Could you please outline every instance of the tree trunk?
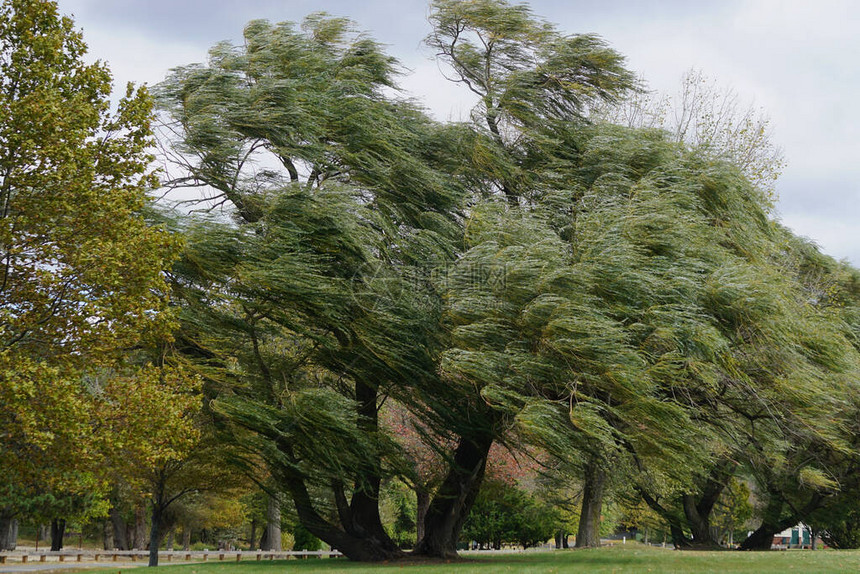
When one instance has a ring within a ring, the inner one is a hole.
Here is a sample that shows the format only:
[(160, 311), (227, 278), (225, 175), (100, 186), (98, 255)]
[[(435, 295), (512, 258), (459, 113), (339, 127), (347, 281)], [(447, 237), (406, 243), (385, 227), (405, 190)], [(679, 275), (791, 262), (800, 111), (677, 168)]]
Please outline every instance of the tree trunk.
[(0, 551), (11, 551), (15, 550), (17, 543), (18, 522), (12, 515), (0, 515)]
[(268, 551), (282, 551), (281, 536), (281, 522), (280, 503), (276, 497), (271, 496), (268, 498), (267, 513), (267, 521), (260, 545), (261, 550)]
[(431, 499), (429, 493), (422, 488), (416, 490), (417, 503), (416, 518), (416, 548), (423, 538), (425, 530), (424, 524)]
[(65, 531), (66, 523), (65, 519), (55, 519), (52, 520), (51, 527), (51, 551), (60, 551), (63, 547), (63, 540)]
[(187, 551), (190, 549), (191, 531), (190, 527), (185, 526), (183, 529), (182, 541), (183, 551)]
[(773, 524), (763, 523), (760, 527), (750, 534), (740, 545), (738, 550), (756, 550), (758, 551), (771, 550), (775, 534), (785, 529), (779, 528)]
[(375, 562), (403, 557), (403, 552), (399, 549), (392, 550), (386, 545), (380, 545), (376, 540), (358, 537), (335, 526), (317, 512), (306, 486), (303, 478), (284, 475), (282, 482), (291, 495), (301, 524), (311, 533), (342, 553), (350, 560), (365, 562)]
[[(380, 463), (377, 461), (356, 478), (351, 501), (347, 502), (343, 484), (337, 480), (332, 483), (339, 526), (318, 513), (307, 489), (306, 478), (285, 468), (280, 481), (292, 498), (301, 524), (312, 534), (343, 553), (349, 559), (359, 561), (379, 561), (399, 558), (404, 555), (384, 529), (379, 512), (379, 496), (381, 477)], [(355, 382), (355, 395), (361, 430), (370, 433), (378, 432), (377, 388), (360, 381)], [(278, 441), (278, 447), (290, 460), (294, 458), (291, 445), (285, 441)]]
[(249, 542), (249, 550), (252, 551), (256, 550), (256, 533), (258, 521), (255, 516), (251, 521), (250, 529)]
[(153, 503), (152, 506), (150, 535), (149, 540), (149, 559), (148, 566), (153, 567), (158, 566), (159, 554), (158, 554), (161, 538), (162, 523), (163, 513), (163, 509), (160, 504)]
[(113, 530), (113, 537), (114, 548), (121, 550), (129, 550), (130, 548), (128, 535), (128, 526), (119, 511), (115, 507), (111, 507), (109, 514), (110, 520)]
[(457, 543), (462, 527), (475, 500), (485, 473), (488, 453), (493, 442), (492, 436), (484, 436), (473, 441), (462, 437), (454, 454), (453, 463), (448, 474), (436, 493), (427, 510), (424, 535), (413, 554), (448, 559), (457, 557)]
[(818, 493), (812, 494), (806, 505), (799, 509), (795, 508), (785, 516), (781, 512), (786, 505), (778, 492), (770, 492), (770, 498), (766, 507), (762, 524), (741, 543), (738, 550), (753, 550), (758, 551), (771, 550), (774, 536), (778, 533), (801, 522), (813, 511), (819, 507), (824, 499), (822, 495)]
[(670, 524), (670, 531), (673, 547), (680, 550), (685, 549), (690, 549), (692, 546), (692, 541), (684, 533), (682, 528), (677, 524)]
[(715, 505), (734, 474), (737, 464), (729, 457), (725, 457), (712, 467), (698, 496), (687, 494), (683, 495), (681, 500), (685, 519), (692, 535), (691, 546), (701, 549), (711, 549), (719, 546), (711, 527), (710, 518)]
[[(691, 542), (684, 534), (680, 519), (660, 504), (658, 500), (651, 496), (648, 491), (640, 486), (636, 487), (642, 498), (649, 507), (662, 518), (664, 519), (669, 526), (673, 545), (677, 549), (690, 548)], [(663, 545), (665, 546), (665, 531)]]
[(133, 540), (133, 549), (138, 550), (142, 550), (146, 548), (147, 539), (146, 526), (146, 511), (144, 503), (140, 503), (135, 510), (135, 518)]
[(698, 502), (693, 495), (682, 495), (682, 503), (686, 520), (691, 532), (692, 541), (691, 546), (698, 549), (713, 548), (718, 546), (711, 536), (710, 517), (710, 513), (700, 513), (696, 503)]
[(103, 550), (112, 550), (115, 548), (114, 537), (114, 530), (112, 522), (110, 519), (103, 521)]
[[(341, 523), (346, 532), (356, 537), (365, 539), (371, 544), (384, 549), (394, 555), (401, 553), (400, 549), (389, 536), (382, 523), (379, 508), (379, 497), (382, 473), (380, 462), (377, 458), (369, 469), (356, 479), (348, 511), (344, 512), (342, 505), (343, 497), (335, 484), (335, 495), (341, 499), (339, 514)], [(360, 427), (368, 434), (378, 433), (378, 391), (373, 385), (360, 381), (355, 381), (355, 396), (358, 410)]]
[(575, 547), (579, 548), (600, 546), (600, 532), (599, 532), (603, 498), (608, 475), (603, 468), (600, 460), (593, 457), (586, 466), (582, 506), (578, 530), (576, 538)]
[(168, 531), (165, 544), (166, 550), (171, 551), (174, 549), (175, 533), (175, 526), (171, 526)]

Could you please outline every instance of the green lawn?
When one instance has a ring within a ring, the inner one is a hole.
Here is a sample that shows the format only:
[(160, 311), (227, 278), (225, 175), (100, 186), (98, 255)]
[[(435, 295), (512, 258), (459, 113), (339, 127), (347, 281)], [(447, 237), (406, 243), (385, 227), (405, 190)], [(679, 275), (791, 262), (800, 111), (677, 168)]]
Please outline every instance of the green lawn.
[(352, 574), (395, 572), (429, 574), (455, 573), (468, 574), (474, 573), (489, 574), (500, 572), (525, 573), (549, 573), (553, 572), (594, 573), (648, 572), (663, 573), (769, 573), (801, 572), (806, 573), (833, 573), (860, 572), (860, 551), (794, 551), (746, 553), (728, 551), (720, 552), (678, 552), (667, 549), (645, 547), (637, 544), (602, 549), (535, 552), (490, 556), (469, 556), (458, 562), (425, 564), (396, 563), (375, 565), (351, 563), (341, 559), (319, 559), (266, 562), (214, 563), (162, 566), (158, 570), (159, 574), (278, 574), (295, 572), (300, 574), (325, 573), (347, 571)]

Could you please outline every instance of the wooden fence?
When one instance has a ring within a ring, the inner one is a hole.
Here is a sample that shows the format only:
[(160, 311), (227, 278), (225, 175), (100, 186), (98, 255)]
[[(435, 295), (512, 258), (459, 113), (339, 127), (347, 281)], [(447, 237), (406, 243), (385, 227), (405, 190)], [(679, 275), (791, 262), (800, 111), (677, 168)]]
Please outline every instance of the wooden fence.
[[(45, 562), (91, 562), (128, 560), (133, 561), (148, 561), (149, 552), (136, 550), (127, 551), (87, 550), (63, 550), (58, 552), (46, 551), (13, 551), (0, 553), (0, 564), (12, 563)], [(342, 557), (340, 551), (289, 551), (281, 552), (259, 551), (219, 551), (159, 551), (159, 562), (225, 560), (237, 561), (246, 560), (278, 560), (294, 558), (321, 557)]]

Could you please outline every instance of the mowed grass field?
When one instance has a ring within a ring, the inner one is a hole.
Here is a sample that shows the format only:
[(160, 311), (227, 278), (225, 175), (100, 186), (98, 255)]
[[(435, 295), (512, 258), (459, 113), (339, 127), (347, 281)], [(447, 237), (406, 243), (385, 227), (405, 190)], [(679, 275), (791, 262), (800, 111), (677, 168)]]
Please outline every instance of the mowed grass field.
[(595, 549), (536, 552), (476, 556), (472, 555), (451, 563), (419, 563), (406, 561), (372, 565), (352, 563), (342, 559), (315, 559), (262, 562), (222, 563), (202, 563), (183, 565), (159, 566), (158, 574), (281, 574), (294, 572), (300, 574), (347, 572), (353, 574), (396, 572), (400, 573), (427, 574), (457, 573), (463, 574), (526, 573), (625, 573), (629, 572), (686, 573), (840, 573), (860, 572), (860, 551), (804, 551), (740, 552), (732, 551), (712, 552), (676, 551), (633, 544)]

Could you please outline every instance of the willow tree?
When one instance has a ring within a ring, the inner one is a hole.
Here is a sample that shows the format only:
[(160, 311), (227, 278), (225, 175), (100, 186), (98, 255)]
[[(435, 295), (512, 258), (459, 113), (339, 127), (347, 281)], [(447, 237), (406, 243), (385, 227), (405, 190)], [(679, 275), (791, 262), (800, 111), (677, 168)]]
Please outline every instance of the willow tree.
[(436, 126), (409, 102), (385, 95), (393, 83), (397, 65), (374, 41), (354, 32), (346, 20), (314, 15), (297, 30), (292, 24), (250, 23), (245, 31), (246, 41), (242, 49), (223, 44), (212, 49), (209, 65), (178, 69), (159, 89), (162, 103), (172, 120), (167, 126), (181, 136), (174, 150), (184, 172), (168, 185), (212, 187), (228, 206), (234, 222), (211, 220), (191, 226), (189, 249), (174, 277), (187, 308), (183, 345), (214, 368), (211, 376), (220, 394), (214, 408), (254, 458), (265, 462), (279, 487), (288, 493), (305, 528), (353, 559), (383, 560), (401, 554), (383, 527), (379, 512), (380, 483), (400, 470), (396, 447), (379, 426), (378, 411), (388, 396), (415, 407), (425, 381), (437, 379), (432, 354), (438, 345), (438, 297), (424, 288), (434, 266), (451, 259), (458, 230), (459, 187), (434, 166), (452, 153), (445, 149), (456, 130)]
[(450, 71), (447, 78), (464, 85), (479, 99), (473, 113), (473, 126), (490, 138), (479, 144), (474, 153), (489, 189), (503, 192), (510, 205), (515, 206), (532, 195), (539, 180), (547, 175), (539, 167), (558, 155), (566, 156), (575, 150), (560, 144), (556, 130), (567, 121), (580, 127), (589, 108), (600, 102), (613, 101), (634, 87), (633, 75), (624, 67), (624, 58), (595, 35), (563, 35), (554, 26), (535, 17), (527, 5), (495, 0), (479, 0), (464, 2), (453, 0), (438, 0), (431, 3), (430, 21), (434, 30), (425, 40)]
[[(597, 102), (610, 100), (633, 86), (632, 75), (623, 67), (623, 57), (590, 34), (567, 36), (535, 17), (527, 6), (495, 1), (458, 2), (438, 1), (431, 4), (430, 21), (434, 28), (426, 41), (449, 71), (448, 78), (463, 84), (480, 99), (472, 114), (473, 138), (467, 142), (469, 152), (458, 172), (473, 190), (492, 205), (500, 195), (511, 211), (525, 210), (552, 187), (560, 184), (556, 167), (577, 154), (576, 135), (583, 130), (586, 110)], [(498, 363), (472, 364), (468, 354), (457, 354), (459, 333), (465, 333), (463, 323), (473, 321), (471, 306), (494, 305), (493, 292), (509, 281), (506, 260), (476, 257), (467, 252), (447, 274), (442, 288), (450, 299), (444, 318), (453, 330), (453, 348), (441, 357), (442, 378), (464, 398), (454, 401), (452, 413), (464, 413), (448, 421), (449, 426), (468, 420), (470, 425), (453, 426), (460, 436), (451, 469), (427, 512), (425, 535), (415, 551), (438, 556), (454, 556), (459, 531), (481, 483), (488, 451), (507, 425), (505, 413), (489, 404), (480, 390), (502, 372)], [(513, 332), (507, 304), (490, 310), (504, 315), (491, 319), (495, 352), (499, 352)], [(452, 359), (456, 355), (481, 372), (469, 377), (459, 372)], [(474, 207), (466, 230), (474, 227), (479, 208)], [(467, 233), (466, 247), (476, 247)]]
[(139, 343), (142, 333), (164, 333), (166, 288), (162, 274), (176, 252), (174, 240), (161, 229), (149, 226), (142, 215), (154, 180), (149, 171), (151, 100), (146, 91), (129, 88), (113, 114), (110, 108), (111, 75), (103, 63), (85, 64), (86, 45), (70, 19), (59, 15), (56, 3), (42, 0), (11, 0), (0, 5), (0, 103), (5, 115), (0, 131), (0, 397), (4, 406), (0, 421), (3, 490), (0, 494), (0, 532), (6, 533), (9, 520), (25, 508), (29, 497), (47, 491), (85, 494), (93, 491), (98, 450), (94, 445), (94, 414), (83, 371), (117, 363), (120, 352)]

